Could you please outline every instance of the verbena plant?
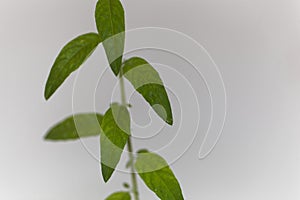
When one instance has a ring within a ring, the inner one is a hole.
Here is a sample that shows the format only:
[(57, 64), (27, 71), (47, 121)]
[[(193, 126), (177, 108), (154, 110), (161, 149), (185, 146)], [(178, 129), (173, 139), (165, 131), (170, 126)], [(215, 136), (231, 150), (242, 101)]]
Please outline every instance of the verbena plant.
[(130, 200), (132, 195), (135, 200), (139, 200), (139, 196), (136, 173), (137, 173), (151, 191), (152, 190), (161, 200), (182, 200), (183, 196), (179, 183), (165, 160), (160, 156), (145, 150), (139, 150), (135, 158), (131, 141), (130, 126), (130, 115), (128, 109), (129, 105), (126, 100), (124, 85), (124, 77), (131, 83), (137, 92), (141, 94), (154, 110), (167, 124), (172, 125), (173, 121), (171, 106), (163, 83), (158, 73), (145, 59), (138, 57), (133, 57), (123, 61), (124, 44), (125, 40), (125, 23), (124, 10), (119, 0), (99, 0), (96, 5), (95, 18), (98, 33), (89, 33), (79, 36), (68, 43), (63, 47), (56, 59), (52, 67), (46, 85), (44, 95), (47, 101), (53, 94), (58, 89), (71, 73), (78, 69), (93, 52), (98, 45), (102, 43), (106, 53), (108, 61), (115, 76), (119, 78), (120, 83), (121, 99), (121, 103), (112, 103), (104, 115), (97, 113), (86, 113), (73, 115), (60, 122), (50, 129), (45, 137), (46, 140), (57, 141), (64, 141), (77, 139), (92, 136), (100, 135), (101, 169), (103, 178), (105, 182), (109, 181), (120, 160), (122, 154), (126, 145), (129, 153), (129, 160), (125, 167), (130, 168), (131, 174), (131, 185), (125, 183), (124, 186), (127, 190), (114, 193), (105, 199), (108, 200)]

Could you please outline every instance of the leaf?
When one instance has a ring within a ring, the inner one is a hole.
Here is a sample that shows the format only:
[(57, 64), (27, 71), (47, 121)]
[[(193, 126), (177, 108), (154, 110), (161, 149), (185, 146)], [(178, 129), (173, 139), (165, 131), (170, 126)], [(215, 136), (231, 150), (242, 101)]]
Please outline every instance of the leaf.
[(95, 16), (97, 28), (100, 36), (103, 42), (104, 49), (105, 49), (108, 60), (113, 71), (115, 75), (118, 75), (120, 68), (122, 64), (122, 57), (124, 49), (125, 37), (125, 29), (124, 10), (120, 1), (118, 0), (99, 0), (96, 6)]
[(167, 123), (171, 125), (173, 124), (172, 112), (168, 96), (163, 83), (158, 73), (148, 62), (141, 58), (137, 57), (132, 58), (124, 62), (123, 71), (125, 77), (130, 81), (133, 86), (144, 98), (152, 107), (157, 114)]
[(87, 33), (76, 38), (71, 41), (63, 47), (56, 59), (52, 67), (47, 81), (45, 90), (44, 95), (47, 101), (52, 95), (59, 87), (71, 73), (80, 67), (83, 63), (91, 54), (100, 42), (100, 38), (98, 34), (94, 33)]
[(155, 192), (158, 197), (163, 200), (184, 200), (181, 190), (180, 186), (176, 178), (166, 162), (163, 158), (156, 154), (143, 150), (144, 151), (139, 151), (137, 159), (135, 164), (135, 168), (139, 175), (143, 180), (146, 185), (154, 192)]
[(105, 199), (106, 200), (130, 200), (131, 198), (130, 194), (127, 192), (118, 192), (114, 193)]
[(123, 187), (127, 189), (131, 188), (130, 187), (129, 183), (125, 182), (124, 184), (123, 182)]
[(45, 137), (46, 140), (72, 140), (80, 138), (99, 135), (101, 131), (100, 124), (102, 120), (103, 116), (99, 114), (93, 113), (89, 113), (85, 114), (78, 114), (67, 118), (57, 124), (48, 131)]
[(119, 161), (124, 148), (128, 140), (130, 133), (130, 117), (127, 108), (114, 102), (110, 108), (105, 114), (102, 121), (101, 126), (102, 131), (100, 137), (101, 155), (101, 159), (102, 175), (105, 182), (109, 180), (113, 172)]

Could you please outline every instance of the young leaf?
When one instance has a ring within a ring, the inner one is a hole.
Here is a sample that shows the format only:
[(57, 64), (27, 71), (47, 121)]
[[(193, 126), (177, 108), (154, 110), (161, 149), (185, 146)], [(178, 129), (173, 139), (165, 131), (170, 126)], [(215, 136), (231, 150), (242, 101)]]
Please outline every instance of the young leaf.
[(129, 183), (125, 182), (124, 184), (123, 182), (123, 187), (127, 189), (131, 188), (130, 187)]
[(168, 96), (162, 81), (158, 73), (148, 62), (141, 58), (137, 57), (132, 58), (124, 62), (123, 71), (124, 75), (131, 83), (134, 87), (144, 98), (152, 107), (157, 114), (167, 123), (171, 125), (173, 124), (172, 112)]
[(156, 154), (143, 150), (138, 153), (138, 156), (135, 164), (135, 168), (139, 175), (143, 180), (146, 185), (154, 192), (155, 192), (158, 197), (163, 200), (184, 200), (181, 190), (180, 186), (176, 178), (166, 162), (163, 158)]
[(105, 114), (102, 121), (101, 126), (102, 131), (101, 132), (100, 139), (101, 155), (101, 159), (102, 175), (105, 182), (107, 182), (111, 176), (120, 159), (121, 155), (126, 144), (130, 133), (130, 117), (127, 108), (114, 102), (110, 108)]
[(47, 81), (45, 90), (44, 95), (47, 101), (52, 95), (65, 80), (72, 72), (79, 68), (82, 63), (88, 58), (100, 42), (100, 38), (98, 34), (94, 33), (89, 33), (80, 36), (74, 39), (67, 44), (63, 48), (57, 57), (52, 67)]
[(118, 192), (114, 193), (105, 199), (106, 200), (130, 200), (131, 198), (130, 194), (127, 192)]
[(98, 0), (96, 7), (95, 16), (97, 28), (100, 36), (103, 42), (103, 45), (107, 55), (108, 60), (113, 71), (115, 75), (118, 75), (122, 62), (122, 57), (124, 49), (125, 35), (125, 30), (124, 11), (121, 2), (118, 0)]
[(60, 140), (72, 140), (84, 137), (95, 136), (100, 134), (101, 130), (100, 126), (103, 116), (99, 114), (93, 113), (88, 113), (86, 114), (78, 114), (67, 118), (57, 124), (48, 131), (45, 137), (46, 140), (51, 140), (55, 141)]

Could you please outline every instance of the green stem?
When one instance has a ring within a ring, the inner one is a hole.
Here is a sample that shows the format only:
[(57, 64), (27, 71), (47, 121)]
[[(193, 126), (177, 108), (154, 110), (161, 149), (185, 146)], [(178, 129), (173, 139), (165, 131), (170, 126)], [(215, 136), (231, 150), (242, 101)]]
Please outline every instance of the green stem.
[(121, 98), (121, 102), (123, 106), (127, 106), (126, 97), (125, 91), (124, 80), (123, 75), (123, 71), (121, 68), (119, 77), (120, 81), (120, 86)]
[[(132, 190), (134, 197), (135, 200), (139, 200), (139, 198), (137, 182), (136, 174), (134, 168), (134, 160), (132, 144), (131, 140), (131, 136), (129, 136), (128, 141), (128, 145), (129, 159), (131, 171)], [(125, 90), (124, 83), (122, 67), (121, 66), (120, 74), (119, 79), (120, 77), (120, 86), (121, 98), (121, 102), (123, 106), (127, 106)]]
[(129, 157), (131, 164), (130, 162), (131, 170), (131, 174), (132, 186), (132, 190), (134, 197), (135, 200), (139, 200), (138, 188), (137, 183), (136, 174), (134, 170), (134, 160), (132, 152), (133, 152), (132, 149), (131, 139), (129, 136), (128, 143), (128, 148), (130, 159)]

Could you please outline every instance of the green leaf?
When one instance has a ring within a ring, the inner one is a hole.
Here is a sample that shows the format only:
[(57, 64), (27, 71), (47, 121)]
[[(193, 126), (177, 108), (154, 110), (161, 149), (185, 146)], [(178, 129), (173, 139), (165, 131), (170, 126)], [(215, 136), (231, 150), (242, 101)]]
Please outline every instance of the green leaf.
[(128, 140), (130, 133), (130, 118), (129, 113), (126, 107), (118, 104), (114, 102), (105, 114), (102, 121), (101, 126), (102, 131), (100, 137), (101, 157), (101, 161), (102, 175), (105, 182), (107, 182), (110, 178), (119, 161), (124, 148)]
[(123, 182), (123, 187), (127, 189), (131, 188), (130, 187), (129, 183), (125, 182), (124, 184)]
[(130, 194), (127, 192), (118, 192), (114, 193), (105, 199), (106, 200), (130, 200), (131, 198)]
[(143, 150), (138, 153), (138, 156), (135, 164), (135, 168), (139, 175), (143, 180), (146, 185), (154, 192), (155, 192), (158, 197), (163, 200), (184, 200), (181, 190), (180, 186), (176, 178), (166, 162), (163, 158), (156, 154)]
[(120, 1), (118, 0), (99, 0), (96, 6), (95, 16), (97, 28), (100, 36), (103, 42), (104, 49), (105, 49), (108, 60), (113, 71), (115, 75), (118, 75), (122, 62), (122, 57), (124, 49), (125, 37), (125, 31), (124, 10)]
[(168, 96), (163, 83), (158, 73), (148, 62), (141, 58), (137, 57), (132, 58), (124, 62), (123, 71), (125, 77), (130, 81), (133, 86), (144, 98), (152, 107), (157, 114), (167, 123), (171, 125), (173, 124), (172, 112)]
[(59, 87), (72, 72), (79, 68), (82, 63), (88, 58), (97, 46), (101, 41), (99, 35), (95, 33), (87, 33), (76, 38), (71, 41), (65, 45), (57, 57), (52, 67), (47, 81), (45, 90), (44, 95), (47, 101), (52, 95)]
[(103, 116), (99, 114), (93, 113), (89, 113), (85, 114), (78, 114), (67, 118), (57, 124), (48, 131), (45, 137), (46, 140), (72, 140), (80, 138), (99, 135), (101, 131), (100, 124), (102, 120)]

